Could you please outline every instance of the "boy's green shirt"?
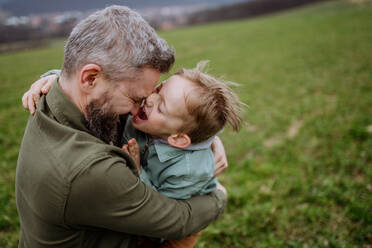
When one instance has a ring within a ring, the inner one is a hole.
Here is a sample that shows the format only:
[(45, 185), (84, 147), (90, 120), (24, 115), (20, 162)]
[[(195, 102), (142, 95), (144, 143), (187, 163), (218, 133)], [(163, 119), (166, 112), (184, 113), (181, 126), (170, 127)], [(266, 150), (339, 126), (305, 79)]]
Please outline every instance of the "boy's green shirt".
[(132, 118), (128, 117), (123, 137), (126, 144), (132, 138), (136, 139), (139, 145), (141, 153), (141, 169), (140, 179), (155, 190), (168, 197), (176, 199), (187, 199), (197, 195), (203, 195), (211, 192), (216, 189), (217, 179), (213, 178), (214, 172), (214, 158), (213, 153), (210, 147), (202, 148), (196, 148), (182, 149), (171, 146), (165, 142), (162, 142), (158, 139), (154, 139), (149, 135), (142, 132), (134, 128), (132, 124)]
[(226, 202), (226, 196), (218, 190), (208, 195), (195, 197), (184, 201), (178, 201), (165, 197), (140, 181), (133, 161), (122, 149), (104, 143), (90, 134), (85, 125), (85, 117), (63, 92), (56, 81), (47, 96), (41, 98), (36, 113), (29, 118), (19, 155), (16, 177), (16, 197), (21, 226), (19, 247), (137, 247), (136, 235), (140, 235), (170, 239), (180, 239), (200, 230), (217, 218), (223, 212)]

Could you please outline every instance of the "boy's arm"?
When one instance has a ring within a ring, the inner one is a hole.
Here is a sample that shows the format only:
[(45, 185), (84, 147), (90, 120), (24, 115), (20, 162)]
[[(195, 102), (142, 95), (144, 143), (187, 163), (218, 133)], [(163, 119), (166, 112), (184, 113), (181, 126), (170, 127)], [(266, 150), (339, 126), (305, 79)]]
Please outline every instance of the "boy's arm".
[(49, 91), (52, 84), (56, 79), (56, 78), (60, 76), (61, 71), (59, 70), (51, 70), (41, 75), (40, 79), (34, 82), (31, 86), (29, 90), (23, 95), (22, 100), (23, 107), (27, 110), (29, 110), (31, 114), (35, 114), (36, 106), (37, 104), (40, 99), (40, 95), (43, 94), (47, 94)]

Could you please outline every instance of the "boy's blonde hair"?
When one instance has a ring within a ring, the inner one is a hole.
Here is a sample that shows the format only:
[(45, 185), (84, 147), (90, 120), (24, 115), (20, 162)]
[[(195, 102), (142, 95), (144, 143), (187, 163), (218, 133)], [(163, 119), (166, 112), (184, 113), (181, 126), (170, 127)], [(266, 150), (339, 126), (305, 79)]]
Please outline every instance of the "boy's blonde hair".
[(187, 95), (185, 100), (187, 109), (193, 120), (187, 121), (187, 124), (183, 127), (182, 132), (186, 133), (194, 144), (202, 142), (217, 134), (228, 122), (234, 131), (239, 131), (242, 121), (241, 112), (243, 104), (238, 97), (227, 85), (237, 85), (236, 83), (224, 81), (211, 76), (203, 72), (209, 61), (200, 61), (194, 69), (188, 69), (182, 68), (178, 71), (175, 74), (183, 77), (193, 82), (197, 88)]

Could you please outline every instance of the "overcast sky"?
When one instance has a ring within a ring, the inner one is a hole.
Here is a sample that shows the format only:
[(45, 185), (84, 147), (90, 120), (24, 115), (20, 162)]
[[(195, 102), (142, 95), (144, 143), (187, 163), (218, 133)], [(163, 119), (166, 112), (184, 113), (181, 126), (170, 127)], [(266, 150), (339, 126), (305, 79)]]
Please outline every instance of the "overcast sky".
[(244, 1), (245, 0), (0, 0), (1, 8), (15, 15), (24, 15), (53, 12), (58, 12), (72, 10), (78, 10), (99, 9), (109, 5), (116, 4), (125, 5), (135, 9), (141, 9), (149, 7), (157, 7), (180, 5), (184, 5), (207, 4), (213, 6), (225, 4), (231, 4)]

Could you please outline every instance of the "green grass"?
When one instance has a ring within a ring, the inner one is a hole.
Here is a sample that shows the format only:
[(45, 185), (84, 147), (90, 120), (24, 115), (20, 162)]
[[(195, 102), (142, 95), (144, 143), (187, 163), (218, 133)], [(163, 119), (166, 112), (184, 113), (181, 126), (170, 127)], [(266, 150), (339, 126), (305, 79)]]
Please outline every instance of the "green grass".
[[(223, 216), (204, 231), (197, 247), (372, 247), (372, 39), (372, 3), (351, 4), (345, 1), (334, 1), (315, 5), (272, 16), (186, 28), (159, 34), (176, 48), (176, 66), (193, 67), (200, 60), (211, 59), (210, 72), (241, 84), (236, 90), (243, 101), (249, 105), (244, 114), (245, 123), (239, 134), (233, 134), (229, 128), (222, 135), (230, 163), (229, 170), (219, 178), (229, 192), (228, 208)], [(28, 115), (22, 108), (20, 100), (23, 93), (39, 75), (49, 69), (61, 67), (63, 47), (58, 43), (51, 47), (0, 56), (0, 247), (17, 247), (19, 224), (15, 205), (14, 182), (18, 150)]]

